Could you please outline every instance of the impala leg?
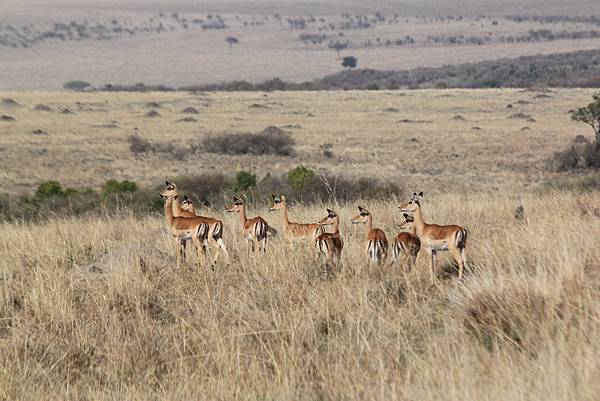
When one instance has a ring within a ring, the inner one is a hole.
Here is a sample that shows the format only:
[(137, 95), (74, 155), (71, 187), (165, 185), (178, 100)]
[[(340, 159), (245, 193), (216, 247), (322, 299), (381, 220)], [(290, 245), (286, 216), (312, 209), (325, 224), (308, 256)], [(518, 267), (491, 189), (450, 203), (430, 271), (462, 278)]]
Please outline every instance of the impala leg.
[(181, 243), (180, 239), (176, 237), (175, 239), (176, 249), (176, 254), (177, 268), (180, 268), (181, 262)]
[(460, 251), (457, 249), (451, 249), (450, 251), (451, 255), (458, 265), (459, 270), (458, 275), (458, 279), (461, 280), (462, 278), (464, 266), (464, 261)]
[(198, 238), (196, 236), (193, 240), (195, 246), (197, 251), (197, 262), (200, 263), (200, 260), (204, 258), (203, 255), (205, 255), (205, 249), (203, 245), (201, 240)]
[[(220, 239), (216, 240), (216, 244), (218, 245), (219, 249), (225, 256), (226, 262), (228, 266), (230, 264), (229, 255), (226, 247), (224, 242), (222, 238), (218, 238)], [(215, 261), (216, 263), (216, 259), (215, 257)]]
[(436, 283), (435, 282), (435, 262), (437, 251), (432, 249), (431, 250), (431, 271), (430, 271), (432, 282)]

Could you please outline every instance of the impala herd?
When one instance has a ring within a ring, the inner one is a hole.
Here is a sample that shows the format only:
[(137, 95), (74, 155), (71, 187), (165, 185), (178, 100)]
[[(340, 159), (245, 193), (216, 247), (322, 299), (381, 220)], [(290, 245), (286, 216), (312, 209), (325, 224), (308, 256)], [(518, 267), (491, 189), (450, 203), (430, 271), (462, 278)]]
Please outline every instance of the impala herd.
[[(431, 257), (431, 278), (435, 279), (435, 260), (438, 252), (447, 250), (458, 266), (458, 279), (462, 279), (466, 259), (465, 250), (467, 239), (467, 231), (458, 225), (439, 225), (425, 223), (421, 209), (422, 193), (414, 193), (408, 201), (398, 206), (398, 210), (403, 213), (404, 223), (400, 225), (401, 232), (396, 235), (391, 248), (392, 264), (402, 258), (404, 262), (408, 261), (410, 266), (414, 266), (421, 248)], [(198, 215), (192, 202), (186, 197), (180, 200), (176, 184), (166, 180), (166, 186), (159, 194), (165, 201), (164, 210), (170, 232), (177, 244), (177, 267), (185, 257), (186, 244), (189, 240), (194, 243), (199, 258), (208, 257), (207, 252), (210, 246), (216, 250), (212, 263), (214, 265), (222, 252), (229, 265), (229, 255), (223, 237), (223, 222), (217, 219)], [(327, 208), (327, 215), (317, 223), (298, 223), (289, 221), (287, 203), (284, 195), (277, 196), (273, 195), (270, 211), (280, 211), (284, 238), (288, 240), (304, 240), (314, 246), (327, 265), (340, 262), (344, 244), (339, 230), (340, 218), (335, 211)], [(243, 238), (247, 243), (248, 252), (266, 252), (269, 237), (279, 234), (260, 216), (248, 218), (245, 201), (234, 196), (232, 205), (227, 208), (227, 212), (239, 214)], [(379, 264), (385, 262), (390, 251), (388, 240), (384, 231), (374, 227), (372, 214), (364, 207), (358, 206), (359, 214), (351, 219), (352, 224), (364, 224), (365, 229), (366, 253), (369, 262)], [(325, 231), (327, 226), (331, 226), (330, 232)]]

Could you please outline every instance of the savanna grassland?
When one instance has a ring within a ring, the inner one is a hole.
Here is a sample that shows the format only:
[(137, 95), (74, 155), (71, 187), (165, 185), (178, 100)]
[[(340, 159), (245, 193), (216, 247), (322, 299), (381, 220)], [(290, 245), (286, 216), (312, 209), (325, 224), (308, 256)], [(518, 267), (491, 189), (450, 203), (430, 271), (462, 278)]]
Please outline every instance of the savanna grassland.
[[(0, 113), (15, 120), (0, 120), (0, 191), (18, 195), (30, 193), (42, 182), (55, 179), (70, 187), (98, 187), (109, 178), (132, 180), (145, 185), (155, 185), (170, 177), (208, 173), (233, 174), (240, 170), (254, 171), (260, 180), (268, 174), (279, 176), (297, 165), (306, 165), (317, 173), (343, 177), (368, 177), (395, 182), (408, 188), (423, 187), (427, 192), (464, 191), (496, 192), (510, 189), (518, 193), (565, 177), (546, 168), (547, 162), (556, 151), (564, 149), (578, 133), (593, 138), (593, 133), (586, 125), (571, 121), (568, 111), (588, 103), (594, 91), (577, 89), (540, 91), (522, 90), (474, 90), (368, 91), (238, 93), (43, 93), (0, 92)], [(290, 133), (296, 144), (293, 156), (223, 155), (204, 151), (198, 145), (205, 139), (224, 134), (258, 132), (272, 125)], [(155, 145), (173, 145), (178, 151), (167, 153), (161, 152), (133, 153), (128, 138), (134, 134)]]
[[(231, 175), (240, 170), (277, 176), (302, 163), (320, 174), (398, 182), (405, 194), (353, 202), (295, 203), (289, 213), (292, 220), (312, 223), (326, 215), (325, 206), (339, 212), (345, 246), (341, 265), (326, 270), (311, 245), (272, 238), (266, 255), (247, 255), (237, 215), (223, 213), (222, 203), (205, 212), (224, 220), (225, 240), (232, 256), (230, 266), (221, 261), (212, 269), (191, 255), (182, 269), (175, 268), (175, 246), (162, 213), (136, 214), (124, 210), (113, 213), (0, 222), (1, 305), (0, 314), (0, 398), (9, 400), (118, 399), (163, 399), (490, 400), (596, 400), (600, 395), (598, 356), (600, 351), (600, 205), (594, 173), (575, 175), (553, 171), (546, 164), (555, 151), (565, 148), (576, 134), (589, 135), (585, 127), (570, 121), (568, 111), (589, 102), (592, 91), (552, 89), (538, 92), (525, 90), (223, 93), (42, 93), (4, 92), (1, 114), (15, 118), (0, 120), (0, 190), (16, 196), (33, 192), (40, 182), (53, 179), (71, 187), (98, 187), (109, 178), (126, 179), (156, 188), (167, 178), (214, 172)], [(427, 221), (467, 227), (469, 270), (461, 283), (446, 254), (438, 261), (435, 284), (430, 280), (428, 258), (421, 254), (414, 270), (400, 264), (376, 266), (366, 264), (363, 227), (349, 224), (361, 203), (391, 240), (403, 219), (396, 206), (413, 190), (425, 190), (423, 206)], [(259, 132), (270, 125), (289, 131), (296, 143), (294, 156), (220, 155), (192, 146), (217, 134)], [(133, 154), (127, 138), (135, 133), (154, 144), (175, 143), (182, 152)], [(267, 198), (249, 204), (249, 216), (261, 215), (278, 230), (283, 229), (278, 212), (267, 212)], [(193, 106), (199, 114), (181, 112)], [(518, 205), (525, 211), (515, 218)], [(196, 121), (176, 122), (191, 116)]]
[[(48, 0), (34, 1), (4, 0), (0, 5), (0, 90), (59, 90), (67, 80), (84, 80), (98, 87), (108, 84), (133, 84), (139, 82), (172, 86), (208, 84), (238, 80), (257, 82), (277, 77), (290, 82), (308, 81), (342, 71), (340, 56), (329, 45), (336, 42), (346, 43), (347, 47), (340, 55), (358, 57), (358, 67), (382, 70), (400, 70), (534, 55), (597, 49), (600, 43), (599, 5), (591, 0), (563, 1), (549, 0), (506, 1), (493, 3), (477, 0), (454, 1), (441, 4), (437, 1), (351, 1), (304, 2), (299, 0), (285, 1), (159, 1), (65, 0), (58, 3)], [(234, 36), (239, 42), (231, 47), (224, 40)], [(555, 16), (551, 20), (537, 19), (530, 16)]]

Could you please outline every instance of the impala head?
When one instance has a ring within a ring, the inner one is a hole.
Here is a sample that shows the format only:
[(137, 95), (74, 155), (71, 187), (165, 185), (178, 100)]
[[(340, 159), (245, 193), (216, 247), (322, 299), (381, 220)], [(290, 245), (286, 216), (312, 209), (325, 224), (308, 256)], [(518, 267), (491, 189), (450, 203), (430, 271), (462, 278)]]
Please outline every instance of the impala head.
[(415, 211), (416, 209), (420, 208), (421, 201), (423, 197), (423, 193), (422, 191), (418, 193), (413, 193), (411, 197), (408, 202), (403, 203), (398, 206), (398, 210), (402, 212), (411, 213)]
[(409, 230), (413, 227), (414, 223), (414, 218), (412, 215), (405, 213), (403, 215), (405, 220), (404, 223), (400, 224), (399, 227), (400, 229), (404, 229)]
[(181, 208), (186, 211), (190, 212), (194, 212), (195, 210), (192, 200), (187, 197), (187, 195), (185, 195), (184, 194), (183, 199), (181, 202)]
[(240, 212), (244, 207), (244, 201), (236, 197), (233, 198), (233, 203), (227, 210), (227, 212)]
[(177, 187), (174, 182), (165, 181), (165, 188), (159, 193), (161, 197), (161, 198), (165, 199), (169, 198), (170, 199), (176, 199), (178, 194)]
[(331, 209), (327, 209), (328, 215), (319, 221), (320, 226), (321, 225), (331, 225), (335, 223), (338, 219), (338, 217), (336, 213), (332, 210)]
[(285, 205), (286, 200), (284, 195), (280, 195), (278, 196), (274, 194), (272, 194), (272, 204), (270, 208), (269, 207), (269, 211), (272, 211), (281, 210)]
[(367, 223), (370, 213), (368, 210), (360, 206), (358, 207), (359, 211), (359, 214), (351, 219), (352, 224), (356, 224), (360, 223), (362, 224)]

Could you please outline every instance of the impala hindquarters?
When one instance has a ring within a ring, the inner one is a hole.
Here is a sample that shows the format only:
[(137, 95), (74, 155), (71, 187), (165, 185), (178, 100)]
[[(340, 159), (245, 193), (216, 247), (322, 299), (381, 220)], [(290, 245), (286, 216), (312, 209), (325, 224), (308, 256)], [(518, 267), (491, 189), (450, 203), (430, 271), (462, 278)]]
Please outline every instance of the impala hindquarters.
[(408, 231), (398, 233), (394, 241), (392, 248), (392, 255), (393, 259), (392, 263), (397, 261), (402, 254), (404, 256), (404, 260), (410, 259), (411, 264), (409, 266), (415, 266), (416, 264), (417, 257), (421, 248), (421, 242), (419, 238), (416, 234), (416, 228), (414, 224), (414, 218), (408, 214), (404, 214), (405, 222), (400, 228)]
[(267, 245), (270, 228), (267, 222), (263, 218), (259, 216), (249, 219), (247, 218), (245, 204), (241, 199), (234, 197), (233, 205), (226, 210), (231, 213), (235, 212), (239, 213), (242, 229), (242, 233), (248, 245), (248, 253), (251, 249), (253, 253), (258, 247), (258, 251), (266, 252)]
[(352, 224), (365, 224), (366, 250), (368, 260), (372, 263), (380, 264), (387, 258), (388, 250), (388, 241), (385, 234), (381, 229), (373, 228), (373, 220), (372, 216), (368, 210), (360, 206), (359, 207), (359, 214), (351, 219)]
[(333, 261), (338, 263), (341, 259), (341, 253), (343, 249), (343, 243), (339, 229), (339, 217), (333, 210), (327, 209), (328, 215), (318, 222), (322, 226), (332, 225), (332, 232), (328, 233), (323, 233), (316, 238), (315, 243), (319, 254), (323, 256), (326, 264)]

